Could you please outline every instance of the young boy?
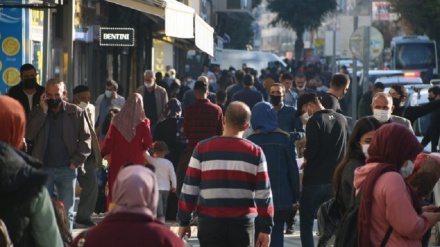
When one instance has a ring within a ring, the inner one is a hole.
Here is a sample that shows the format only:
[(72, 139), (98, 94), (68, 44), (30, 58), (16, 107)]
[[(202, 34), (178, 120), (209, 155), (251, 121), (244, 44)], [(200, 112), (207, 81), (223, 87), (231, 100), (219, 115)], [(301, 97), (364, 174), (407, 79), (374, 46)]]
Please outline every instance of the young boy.
[(150, 165), (154, 166), (155, 171), (157, 178), (159, 190), (159, 197), (157, 213), (157, 219), (165, 223), (165, 217), (167, 205), (167, 201), (170, 191), (175, 193), (176, 189), (176, 176), (173, 165), (170, 161), (164, 158), (169, 152), (168, 148), (165, 142), (157, 141), (152, 144), (153, 154), (154, 155), (150, 156), (147, 151), (146, 159)]

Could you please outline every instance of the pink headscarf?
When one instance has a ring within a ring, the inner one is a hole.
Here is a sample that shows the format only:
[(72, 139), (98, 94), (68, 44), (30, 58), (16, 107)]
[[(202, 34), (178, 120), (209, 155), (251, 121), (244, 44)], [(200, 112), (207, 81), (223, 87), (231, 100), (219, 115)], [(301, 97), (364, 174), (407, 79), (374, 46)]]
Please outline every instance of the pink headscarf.
[(121, 169), (117, 176), (116, 180), (113, 187), (113, 202), (117, 205), (109, 213), (135, 213), (152, 216), (154, 217), (156, 213), (158, 201), (158, 189), (156, 176), (151, 170), (140, 165), (132, 165)]
[(143, 99), (141, 95), (137, 93), (134, 93), (130, 95), (118, 114), (113, 118), (112, 123), (120, 132), (129, 143), (133, 139), (136, 133), (136, 126), (140, 123), (146, 118), (143, 105)]
[(16, 100), (8, 96), (0, 96), (0, 140), (16, 148), (21, 148), (23, 144), (23, 140), (25, 133), (26, 118), (24, 109), (20, 103)]

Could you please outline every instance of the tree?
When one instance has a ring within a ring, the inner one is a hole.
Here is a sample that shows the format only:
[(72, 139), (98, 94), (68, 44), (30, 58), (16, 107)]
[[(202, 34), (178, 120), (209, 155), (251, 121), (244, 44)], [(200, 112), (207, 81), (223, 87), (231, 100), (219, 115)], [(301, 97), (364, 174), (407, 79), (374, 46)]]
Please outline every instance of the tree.
[(440, 43), (440, 32), (437, 31), (440, 29), (440, 1), (436, 0), (420, 0), (416, 1), (412, 0), (390, 0), (391, 10), (399, 14), (402, 21), (401, 23), (403, 23), (408, 26), (412, 33), (407, 34), (420, 35), (426, 35)]
[(330, 13), (335, 11), (337, 6), (336, 0), (270, 0), (268, 6), (269, 10), (270, 10), (278, 15), (272, 23), (274, 25), (279, 23), (288, 28), (292, 28), (296, 33), (297, 38), (295, 42), (295, 66), (297, 66), (302, 56), (304, 47), (303, 36), (306, 30), (315, 29), (319, 27), (326, 16)]

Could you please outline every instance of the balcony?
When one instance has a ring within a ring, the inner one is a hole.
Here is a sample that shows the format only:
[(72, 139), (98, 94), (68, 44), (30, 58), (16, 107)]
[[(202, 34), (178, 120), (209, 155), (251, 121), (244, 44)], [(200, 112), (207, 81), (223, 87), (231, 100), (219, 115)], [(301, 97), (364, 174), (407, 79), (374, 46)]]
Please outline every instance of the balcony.
[(245, 19), (251, 21), (255, 20), (251, 13), (252, 9), (252, 0), (217, 0), (217, 13), (222, 13), (226, 15), (228, 17), (232, 19)]

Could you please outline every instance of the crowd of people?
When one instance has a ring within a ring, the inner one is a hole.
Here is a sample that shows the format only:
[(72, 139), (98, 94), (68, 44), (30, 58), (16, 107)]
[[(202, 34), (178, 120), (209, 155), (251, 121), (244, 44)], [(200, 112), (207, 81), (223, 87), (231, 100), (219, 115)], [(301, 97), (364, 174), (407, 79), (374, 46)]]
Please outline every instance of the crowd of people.
[[(436, 86), (430, 89), (430, 103), (415, 107), (404, 106), (407, 97), (406, 88), (394, 84), (386, 94), (382, 84), (376, 83), (370, 91), (363, 95), (359, 103), (360, 117), (350, 129), (346, 116), (349, 104), (346, 95), (350, 90), (350, 76), (345, 69), (333, 75), (324, 67), (308, 66), (293, 72), (274, 68), (258, 72), (251, 68), (221, 70), (220, 66), (204, 66), (201, 74), (195, 81), (190, 74), (178, 79), (178, 71), (170, 67), (165, 75), (149, 70), (144, 71), (144, 82), (126, 98), (118, 94), (118, 83), (112, 79), (106, 82), (103, 92), (92, 105), (90, 89), (85, 85), (75, 86), (70, 101), (65, 83), (51, 78), (41, 87), (36, 80), (36, 70), (31, 64), (24, 64), (20, 71), (22, 81), (10, 89), (7, 96), (0, 96), (0, 198), (7, 203), (0, 205), (0, 218), (5, 224), (14, 245), (19, 246), (115, 246), (143, 246), (147, 243), (156, 246), (183, 246), (182, 237), (191, 236), (190, 225), (197, 224), (200, 246), (283, 246), (284, 234), (293, 234), (296, 215), (299, 209), (301, 244), (305, 247), (315, 246), (313, 228), (317, 210), (324, 203), (334, 197), (340, 207), (341, 218), (346, 214), (361, 190), (359, 225), (353, 230), (359, 232), (359, 246), (380, 245), (388, 228), (392, 227), (387, 246), (427, 246), (426, 233), (440, 218), (440, 213), (435, 212), (430, 192), (440, 176), (440, 172), (425, 163), (440, 167), (440, 158), (431, 155), (416, 163), (424, 146), (431, 142), (433, 152), (438, 151), (440, 91)], [(103, 167), (103, 159), (108, 162), (108, 191), (105, 204), (106, 216), (97, 226), (91, 217), (95, 210), (100, 191), (96, 172)], [(414, 135), (412, 125), (417, 118), (432, 113), (431, 125), (421, 145)], [(166, 220), (177, 220), (180, 226), (176, 236), (164, 224)], [(92, 227), (73, 239), (71, 233), (74, 225)], [(76, 183), (81, 187), (78, 209), (74, 214)]]

